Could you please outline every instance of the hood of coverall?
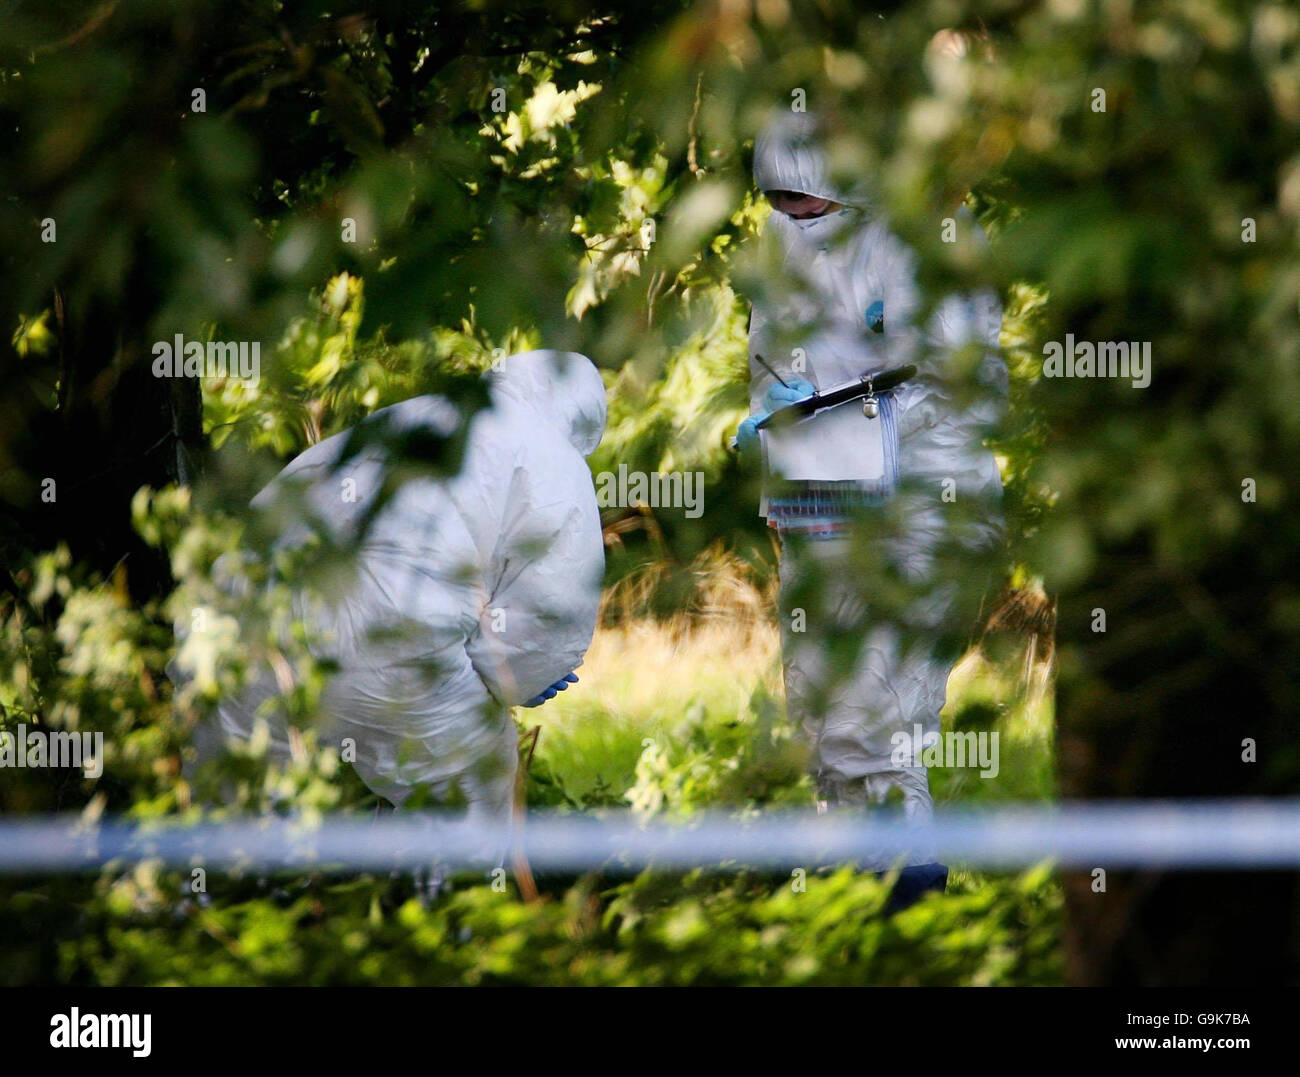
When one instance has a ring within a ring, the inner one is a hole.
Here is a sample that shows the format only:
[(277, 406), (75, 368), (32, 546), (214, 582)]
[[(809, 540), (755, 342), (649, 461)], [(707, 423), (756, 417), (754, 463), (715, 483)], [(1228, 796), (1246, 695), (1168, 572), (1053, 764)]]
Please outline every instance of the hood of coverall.
[(759, 135), (755, 145), (753, 172), (755, 184), (764, 192), (782, 190), (805, 194), (861, 209), (866, 205), (865, 193), (858, 188), (842, 189), (832, 182), (818, 118), (814, 114), (783, 112), (777, 114)]
[(492, 381), (495, 388), (517, 399), (528, 402), (554, 418), (575, 448), (585, 457), (590, 455), (600, 443), (606, 424), (606, 392), (602, 378), (590, 360), (581, 354), (543, 349), (508, 356), (493, 374)]

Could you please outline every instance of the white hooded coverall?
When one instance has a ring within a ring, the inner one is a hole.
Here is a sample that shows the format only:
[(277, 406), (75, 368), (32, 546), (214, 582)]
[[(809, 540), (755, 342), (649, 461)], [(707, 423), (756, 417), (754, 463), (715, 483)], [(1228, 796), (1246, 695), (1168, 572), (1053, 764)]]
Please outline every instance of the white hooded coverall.
[[(787, 381), (803, 378), (823, 390), (872, 372), (914, 363), (919, 374), (880, 400), (880, 418), (885, 438), (886, 479), (904, 520), (901, 536), (881, 551), (921, 592), (905, 619), (920, 632), (899, 633), (896, 623), (880, 623), (854, 584), (847, 534), (775, 517), (766, 497), (763, 512), (783, 536), (781, 565), (783, 644), (788, 707), (809, 738), (821, 801), (845, 806), (880, 801), (897, 785), (908, 817), (925, 818), (933, 812), (926, 769), (918, 763), (922, 747), (936, 740), (952, 660), (935, 656), (931, 643), (951, 611), (955, 581), (934, 578), (934, 554), (949, 524), (951, 504), (942, 498), (946, 479), (956, 499), (986, 506), (961, 533), (963, 548), (988, 550), (1000, 535), (1001, 476), (982, 440), (999, 416), (1008, 378), (997, 349), (1002, 309), (993, 292), (946, 297), (921, 331), (912, 325), (920, 305), (913, 254), (869, 208), (863, 194), (832, 187), (824, 154), (816, 143), (816, 121), (807, 114), (784, 114), (760, 136), (755, 149), (754, 178), (761, 191), (793, 191), (831, 200), (844, 207), (816, 219), (796, 220), (774, 209), (764, 231), (788, 279), (801, 282), (754, 300), (750, 332), (751, 412), (761, 414), (764, 394), (775, 380), (753, 357), (758, 354)], [(943, 373), (944, 356), (972, 340), (983, 346), (974, 400), (958, 406)], [(794, 593), (811, 577), (823, 589), (829, 621), (796, 633), (789, 614)], [(852, 670), (827, 659), (826, 644), (835, 635), (849, 632), (864, 640)], [(912, 744), (918, 724), (924, 733), (911, 764), (899, 767), (895, 734), (903, 731)], [(827, 460), (853, 445), (826, 445)]]
[[(515, 730), (508, 708), (531, 698), (579, 665), (594, 633), (604, 561), (600, 518), (586, 457), (597, 447), (606, 423), (604, 382), (590, 360), (573, 353), (537, 351), (508, 357), (490, 377), (491, 405), (471, 418), (461, 470), (448, 478), (414, 472), (379, 511), (343, 570), (321, 585), (294, 589), (294, 616), (308, 625), (311, 652), (339, 663), (325, 689), (318, 731), (321, 744), (355, 740), (355, 769), (372, 790), (399, 805), (421, 784), (439, 798), (459, 790), (472, 817), (501, 817), (510, 810), (516, 764)], [(390, 466), (385, 449), (377, 443), (342, 461), (347, 432), (322, 441), (295, 458), (253, 501), (254, 508), (278, 516), (279, 547), (296, 547), (318, 528), (337, 541), (352, 541)], [(446, 437), (459, 423), (459, 412), (443, 397), (423, 396), (383, 409), (365, 420), (404, 434), (423, 429)], [(269, 670), (239, 697), (222, 701), (205, 743), (210, 753), (224, 737), (249, 738), (258, 706), (277, 691)], [(282, 761), (290, 755), (287, 723), (271, 716), (270, 755)]]

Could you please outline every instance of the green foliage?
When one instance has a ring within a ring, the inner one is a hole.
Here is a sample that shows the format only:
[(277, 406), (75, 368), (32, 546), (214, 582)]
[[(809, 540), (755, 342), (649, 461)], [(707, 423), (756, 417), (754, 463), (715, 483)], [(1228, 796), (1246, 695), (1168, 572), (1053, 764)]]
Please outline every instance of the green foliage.
[(650, 815), (662, 812), (685, 815), (714, 806), (755, 807), (786, 804), (806, 805), (809, 801), (805, 754), (775, 703), (769, 698), (752, 699), (749, 714), (734, 717), (714, 715), (711, 720), (701, 705), (691, 709), (669, 736), (669, 745), (661, 747), (654, 739), (646, 739), (636, 767), (635, 782), (624, 796), (638, 814)]
[[(823, 60), (794, 41), (777, 70), (736, 64), (752, 45), (737, 25), (674, 3), (614, 14), (585, 6), (435, 9), (381, 5), (341, 17), (259, 1), (231, 20), (214, 5), (82, 5), (71, 25), (32, 7), (12, 22), (0, 52), (0, 118), (20, 135), (0, 153), (11, 187), (0, 210), (4, 268), (22, 279), (2, 300), (18, 378), (1, 401), (0, 474), (13, 509), (2, 516), (9, 569), (0, 639), (2, 721), (105, 733), (107, 775), (98, 782), (41, 771), (6, 776), (0, 795), (6, 811), (74, 809), (149, 817), (249, 811), (366, 811), (375, 803), (348, 769), (313, 744), (312, 717), (329, 669), (310, 658), (284, 588), (296, 565), (249, 554), (266, 546), (242, 506), (286, 458), (389, 403), (439, 388), (468, 401), (454, 375), (486, 368), (500, 354), (538, 345), (584, 350), (608, 370), (610, 428), (592, 469), (702, 471), (710, 510), (696, 521), (675, 510), (608, 510), (611, 582), (653, 581), (655, 614), (708, 604), (721, 540), (761, 575), (773, 551), (753, 511), (757, 485), (724, 446), (747, 407), (743, 251), (767, 211), (748, 191), (745, 142), (785, 83), (817, 75)], [(883, 887), (848, 873), (814, 877), (798, 896), (764, 879), (643, 878), (607, 889), (595, 880), (553, 884), (536, 907), (481, 887), (461, 888), (426, 906), (409, 897), (410, 882), (361, 878), (273, 883), (214, 878), (210, 903), (183, 895), (183, 879), (145, 866), (123, 874), (0, 885), (5, 923), (28, 924), (24, 939), (5, 939), (9, 982), (920, 982), (1039, 982), (1053, 977), (1055, 886), (1040, 874), (1021, 882), (990, 880), (892, 919), (882, 916)], [(745, 810), (807, 801), (801, 753), (769, 685), (755, 684), (738, 704), (709, 687), (708, 663), (690, 656), (680, 672), (702, 690), (679, 711), (643, 714), (629, 701), (548, 731), (529, 780), (530, 803), (688, 815), (719, 804)], [(209, 706), (268, 661), (286, 676), (278, 706), (301, 733), (301, 750), (287, 769), (268, 766), (259, 737), (211, 773), (182, 774), (187, 740)], [(150, 382), (104, 382), (104, 370), (145, 371), (152, 340), (258, 340), (261, 381), (206, 380), (192, 430), (178, 436), (185, 401)], [(139, 444), (112, 456), (98, 503), (67, 489), (114, 438)], [(171, 586), (152, 586), (138, 547), (123, 560), (113, 527), (126, 524), (165, 559)], [(58, 475), (62, 516), (51, 526), (38, 496), (41, 476)], [(206, 470), (204, 483), (175, 489), (178, 457)], [(41, 244), (33, 221), (56, 220), (59, 241)], [(53, 463), (39, 450), (58, 429), (68, 432)], [(306, 559), (345, 561), (347, 551), (316, 549)], [(168, 64), (155, 65), (157, 39), (171, 41)], [(206, 91), (207, 111), (193, 111), (194, 89)], [(167, 669), (188, 674), (174, 696)], [(979, 911), (980, 931), (957, 929)]]
[[(365, 877), (335, 882), (316, 878), (277, 884), (219, 882), (210, 905), (176, 898), (182, 878), (144, 866), (93, 886), (69, 880), (38, 890), (20, 888), (5, 900), (6, 926), (0, 934), (9, 955), (0, 982), (25, 983), (43, 976), (33, 956), (52, 949), (60, 982), (111, 985), (641, 985), (1043, 985), (1061, 982), (1057, 943), (1061, 896), (1043, 869), (932, 897), (893, 917), (883, 916), (886, 883), (847, 871), (809, 872), (800, 892), (792, 880), (645, 874), (621, 885), (586, 877), (555, 898), (529, 905), (484, 883), (466, 881), (430, 904), (402, 893), (410, 887)], [(74, 899), (83, 907), (73, 930), (51, 913)], [(15, 947), (10, 934), (19, 916), (31, 941)]]
[[(866, 19), (854, 4), (550, 5), (355, 3), (347, 13), (255, 0), (233, 15), (216, 3), (21, 4), (0, 40), (0, 359), (0, 557), (0, 723), (105, 733), (105, 777), (27, 771), (0, 781), (5, 811), (193, 813), (181, 752), (204, 707), (272, 657), (294, 682), (278, 702), (303, 730), (303, 752), (286, 774), (268, 770), (256, 744), (232, 763), (230, 808), (261, 810), (290, 798), (309, 811), (367, 808), (353, 776), (312, 747), (310, 720), (327, 671), (309, 658), (281, 586), (295, 566), (243, 558), (261, 540), (241, 520), (248, 497), (290, 455), (390, 402), (439, 388), (472, 405), (466, 373), (522, 346), (572, 348), (594, 356), (611, 387), (611, 430), (592, 467), (703, 471), (710, 510), (698, 521), (676, 510), (609, 510), (610, 582), (657, 581), (655, 615), (700, 607), (710, 584), (701, 559), (720, 549), (763, 574), (773, 553), (754, 516), (755, 476), (722, 447), (745, 407), (744, 300), (770, 283), (750, 242), (765, 209), (749, 192), (747, 156), (755, 130), (797, 92), (830, 121), (835, 172), (871, 181), (876, 202), (918, 252), (926, 294), (990, 283), (1004, 295), (1013, 416), (997, 436), (1019, 583), (1041, 577), (1062, 598), (1063, 788), (1068, 794), (1270, 794), (1294, 789), (1300, 599), (1293, 569), (1300, 425), (1297, 222), (1300, 217), (1300, 18), (1284, 3), (1016, 4), (915, 0)], [(532, 907), (478, 886), (423, 908), (385, 880), (308, 881), (288, 896), (218, 888), (209, 907), (178, 899), (179, 880), (143, 870), (122, 877), (0, 884), (3, 922), (32, 932), (6, 946), (5, 977), (26, 982), (1038, 982), (1056, 979), (1056, 888), (1039, 872), (1015, 881), (962, 876), (960, 891), (892, 919), (880, 916), (877, 884), (844, 874), (810, 880), (808, 894), (773, 892), (764, 882), (643, 879), (608, 892), (587, 881)], [(751, 705), (695, 700), (672, 715), (622, 715), (600, 735), (550, 734), (529, 790), (533, 802), (687, 813), (713, 803), (749, 809), (803, 795), (787, 732), (757, 689)], [(945, 799), (1053, 796), (1047, 709), (1007, 703), (1012, 677), (982, 670), (949, 715), (958, 728), (999, 728), (1010, 746), (1004, 783), (940, 782)], [(262, 343), (262, 382), (164, 383), (147, 372), (152, 342), (175, 335)], [(1065, 337), (1150, 343), (1153, 383), (1041, 377), (1042, 345)], [(941, 223), (971, 189), (993, 256), (941, 241)], [(224, 554), (265, 598), (247, 622), (212, 573)], [(937, 28), (986, 27), (964, 62), (946, 63), (925, 48)], [(1261, 763), (1244, 770), (1224, 714), (1253, 716)], [(174, 647), (170, 628), (201, 611), (213, 629)], [(174, 659), (197, 677), (175, 700), (164, 670)], [(1110, 634), (1088, 628), (1094, 607), (1109, 610)]]
[(174, 757), (181, 735), (168, 716), (169, 704), (162, 671), (172, 639), (154, 620), (155, 609), (135, 609), (120, 581), (101, 581), (74, 564), (65, 547), (38, 556), (14, 573), (21, 593), (4, 598), (5, 630), (0, 646), (0, 728), (12, 731), (20, 724), (81, 733), (104, 734), (104, 776), (96, 782), (78, 772), (38, 769), (6, 769), (0, 787), (0, 804), (8, 811), (48, 811), (63, 806), (87, 806), (93, 816), (106, 809), (148, 811), (159, 799), (175, 803), (162, 791), (174, 775)]

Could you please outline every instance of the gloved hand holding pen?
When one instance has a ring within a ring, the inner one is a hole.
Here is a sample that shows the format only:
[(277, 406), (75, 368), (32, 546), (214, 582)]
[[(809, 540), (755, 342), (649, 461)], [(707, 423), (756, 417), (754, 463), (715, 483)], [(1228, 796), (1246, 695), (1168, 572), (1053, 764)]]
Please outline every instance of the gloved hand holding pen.
[(771, 385), (764, 394), (762, 403), (764, 409), (761, 414), (750, 416), (741, 422), (732, 441), (733, 447), (744, 454), (756, 449), (758, 442), (758, 424), (774, 411), (807, 397), (816, 391), (816, 387), (811, 383), (801, 378), (783, 384), (779, 383)]

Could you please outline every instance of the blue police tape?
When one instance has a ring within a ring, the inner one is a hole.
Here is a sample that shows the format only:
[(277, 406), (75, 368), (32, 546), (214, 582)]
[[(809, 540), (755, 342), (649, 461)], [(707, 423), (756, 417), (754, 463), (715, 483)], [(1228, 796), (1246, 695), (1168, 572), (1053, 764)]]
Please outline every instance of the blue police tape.
[(95, 870), (107, 865), (155, 861), (177, 868), (284, 870), (398, 870), (428, 867), (478, 867), (512, 842), (539, 872), (622, 871), (652, 866), (669, 870), (808, 867), (826, 864), (888, 865), (924, 849), (939, 860), (992, 869), (1012, 869), (1049, 861), (1069, 868), (1254, 869), (1300, 868), (1300, 799), (1261, 800), (1082, 802), (941, 812), (932, 825), (918, 827), (897, 818), (781, 811), (740, 818), (711, 813), (682, 822), (639, 820), (626, 812), (601, 815), (535, 814), (511, 834), (497, 826), (436, 814), (394, 813), (377, 817), (245, 818), (188, 825), (168, 822), (87, 822), (65, 816), (0, 818), (0, 872), (46, 873)]

